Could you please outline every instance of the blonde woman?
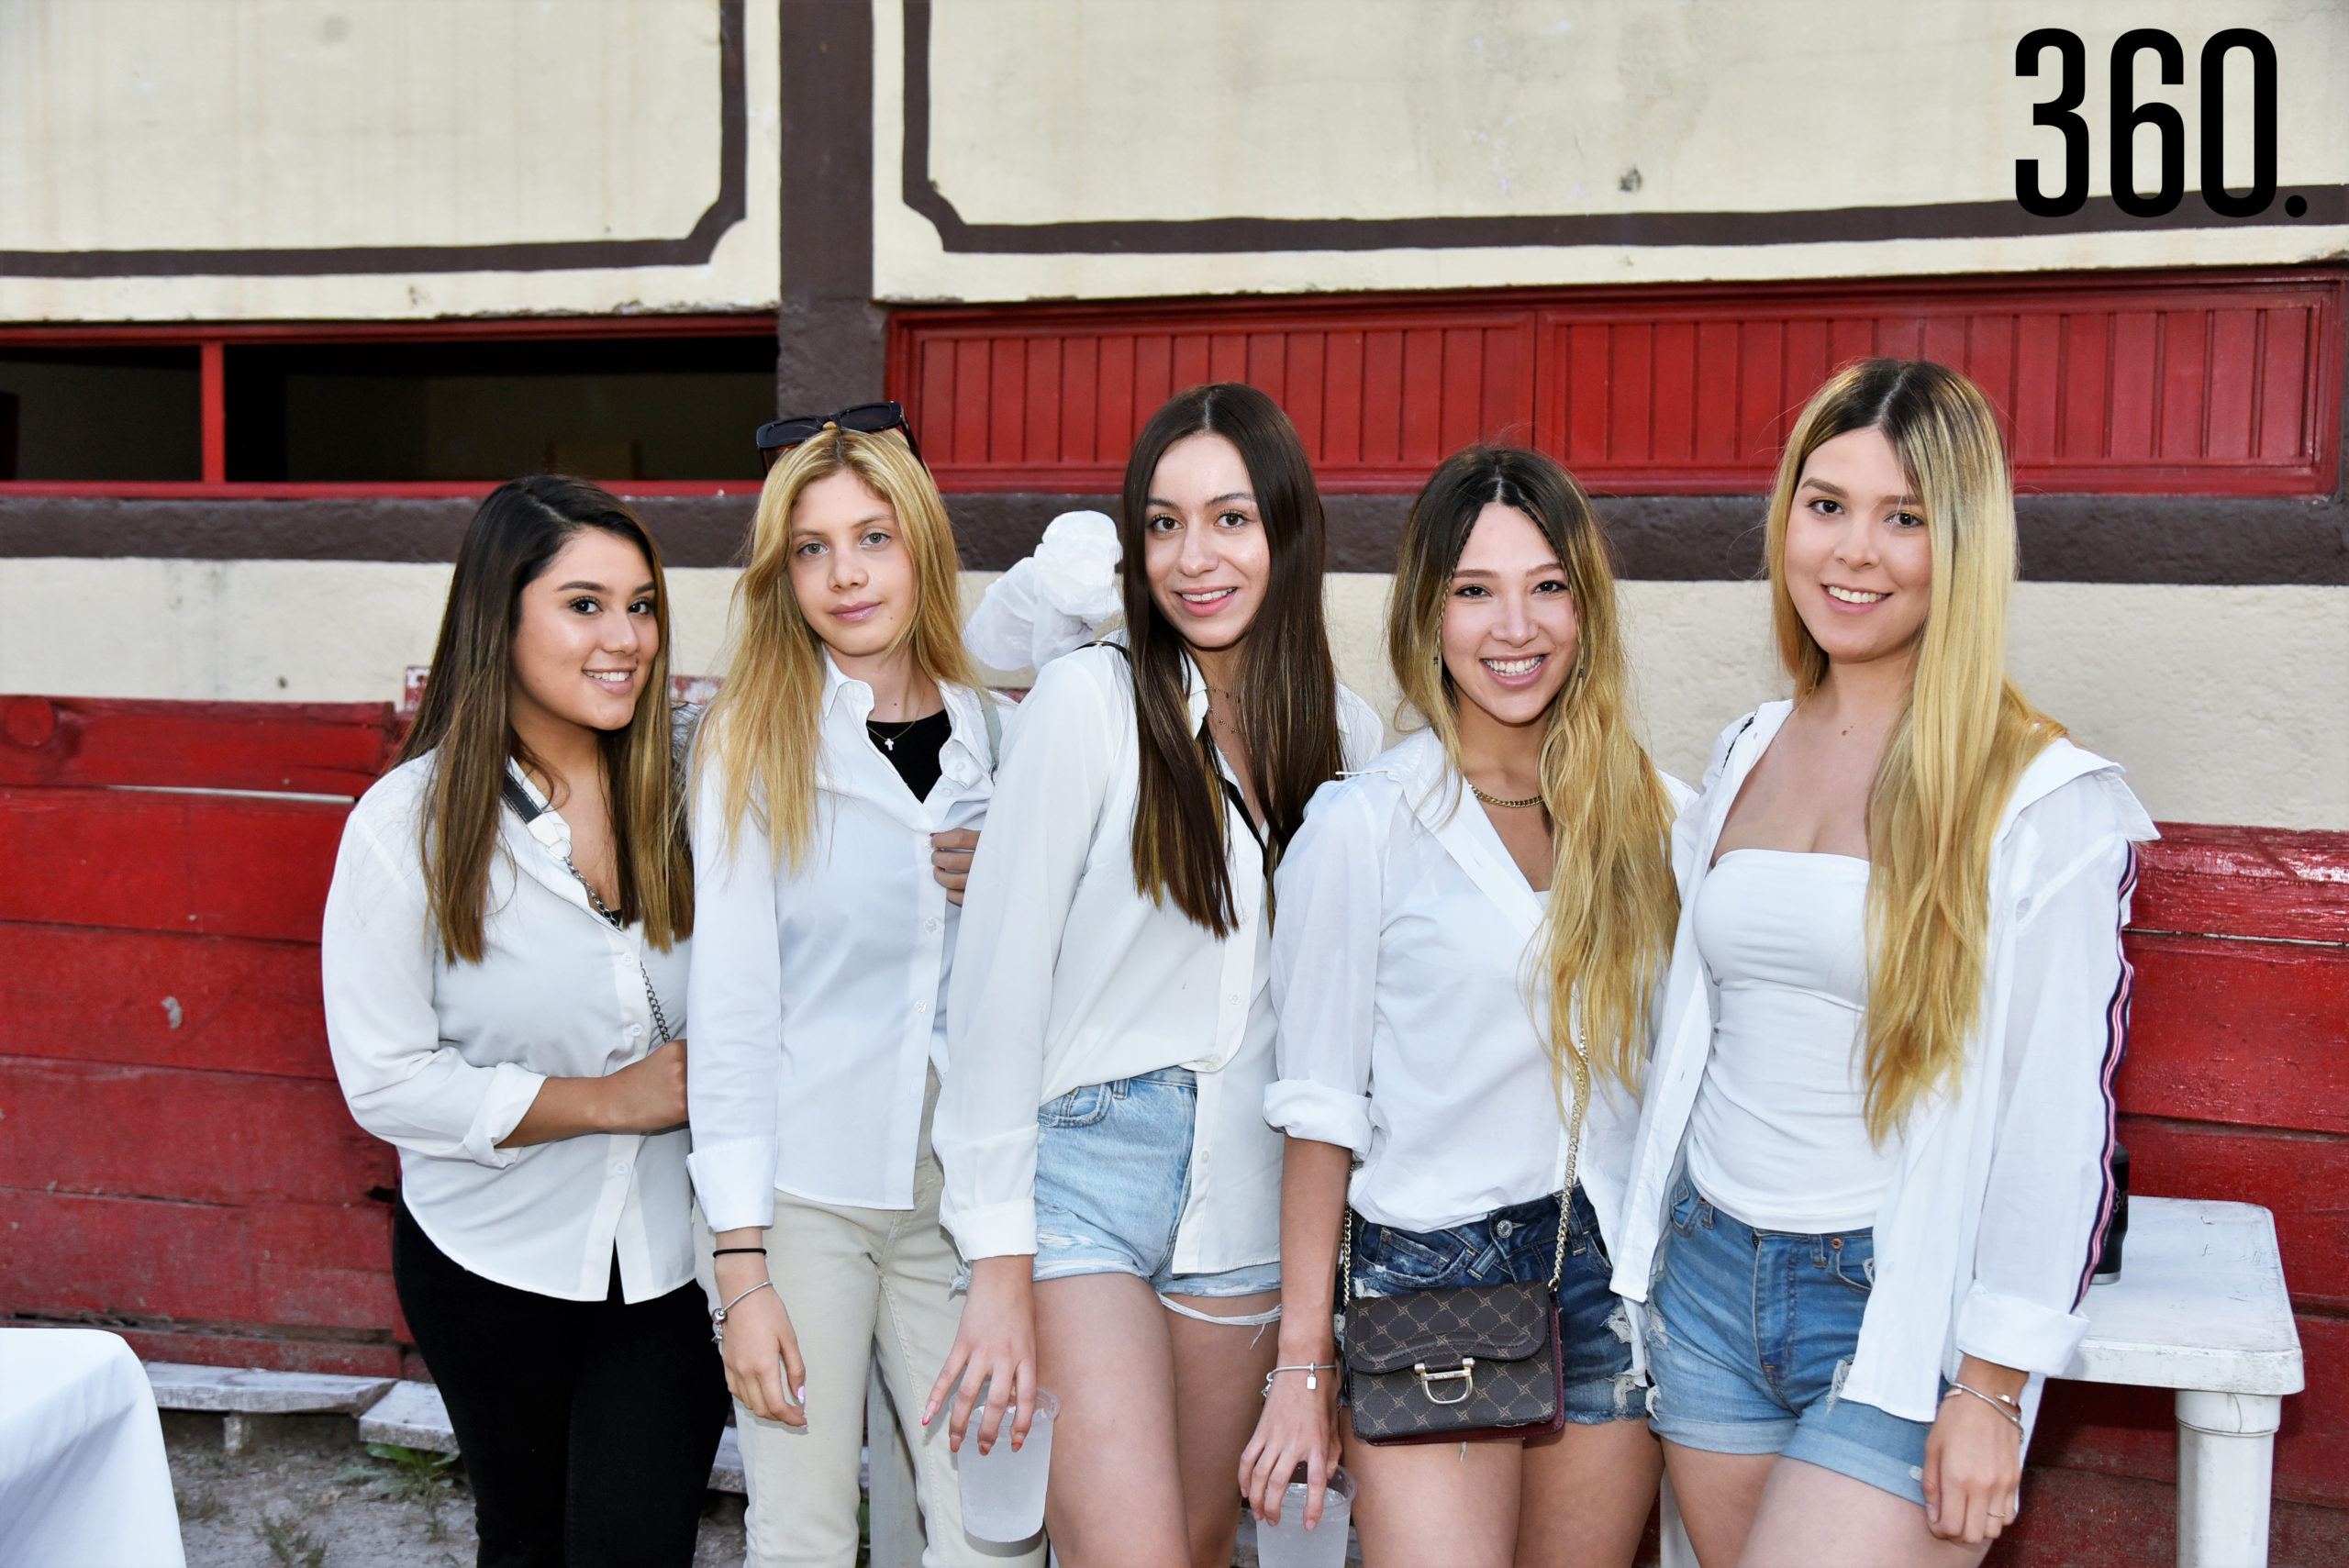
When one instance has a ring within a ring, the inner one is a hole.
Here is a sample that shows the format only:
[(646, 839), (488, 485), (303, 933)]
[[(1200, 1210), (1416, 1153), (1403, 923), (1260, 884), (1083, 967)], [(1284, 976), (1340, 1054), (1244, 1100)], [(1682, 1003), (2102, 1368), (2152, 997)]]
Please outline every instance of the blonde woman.
[[(1260, 1516), (1274, 1516), (1297, 1465), (1317, 1485), (1341, 1455), (1360, 1484), (1353, 1511), (1370, 1565), (1630, 1564), (1653, 1499), (1659, 1466), (1627, 1311), (1609, 1285), (1609, 1257), (1637, 1111), (1633, 1091), (1677, 909), (1665, 846), (1682, 786), (1656, 772), (1631, 730), (1613, 579), (1586, 499), (1556, 462), (1530, 450), (1475, 447), (1451, 457), (1419, 493), (1403, 538), (1389, 625), (1389, 654), (1401, 692), (1430, 726), (1317, 795), (1280, 873), (1273, 958), (1279, 1076), (1266, 1095), (1266, 1119), (1285, 1131), (1282, 1326), (1277, 1367), (1240, 1480)], [(1377, 1448), (1345, 1431), (1331, 1318), (1342, 1232), (1351, 1236), (1348, 1287), (1356, 1298), (1456, 1286), (1556, 1280), (1564, 1427), (1534, 1439)]]
[(1692, 1541), (1704, 1565), (1972, 1563), (2016, 1513), (2024, 1447), (2043, 1379), (2065, 1368), (2087, 1325), (2078, 1311), (2111, 1208), (2112, 1075), (2122, 1054), (2132, 974), (2120, 948), (2140, 841), (2154, 831), (2113, 765), (2071, 744), (2005, 677), (2006, 607), (2016, 559), (2010, 480), (1991, 407), (1970, 381), (1933, 362), (1872, 360), (1840, 372), (1802, 413), (1779, 468), (1766, 537), (1777, 645), (1797, 694), (1731, 726), (1674, 840), (1681, 912), (1617, 1256), (1616, 1289), (1647, 1299), (1657, 1429)]
[[(693, 825), (702, 954), (690, 991), (699, 1029), (687, 1076), (695, 1185), (715, 1242), (711, 1281), (744, 1459), (751, 1562), (850, 1567), (858, 1553), (859, 1456), (872, 1356), (900, 1410), (915, 1409), (954, 1340), (956, 1255), (938, 1219), (941, 1176), (930, 1142), (959, 917), (960, 857), (990, 799), (995, 699), (974, 686), (958, 635), (955, 546), (936, 486), (902, 433), (841, 428), (856, 412), (807, 422), (767, 477), (735, 602), (732, 655), (696, 751)], [(960, 1529), (959, 1493), (942, 1436), (915, 1432), (911, 1445), (930, 1564), (1003, 1562), (974, 1546)]]

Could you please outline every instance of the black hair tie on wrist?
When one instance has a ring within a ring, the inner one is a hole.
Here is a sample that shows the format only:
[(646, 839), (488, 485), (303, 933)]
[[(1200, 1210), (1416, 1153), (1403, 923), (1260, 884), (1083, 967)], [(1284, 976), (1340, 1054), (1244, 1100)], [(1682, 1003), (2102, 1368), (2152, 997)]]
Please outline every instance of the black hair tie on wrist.
[(763, 1247), (719, 1248), (714, 1251), (713, 1257), (719, 1257), (735, 1254), (749, 1254), (766, 1255), (766, 1250)]

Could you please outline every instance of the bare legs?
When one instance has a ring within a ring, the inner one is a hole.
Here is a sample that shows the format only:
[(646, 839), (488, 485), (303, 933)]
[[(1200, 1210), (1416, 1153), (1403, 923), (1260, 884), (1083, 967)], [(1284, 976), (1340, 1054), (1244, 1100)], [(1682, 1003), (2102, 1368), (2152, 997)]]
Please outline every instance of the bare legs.
[(1703, 1568), (1973, 1568), (1988, 1550), (1942, 1540), (1930, 1533), (1921, 1507), (1863, 1482), (1803, 1462), (1769, 1455), (1730, 1455), (1702, 1451), (1666, 1442), (1664, 1446), (1683, 1519)]
[(1438, 1562), (1461, 1568), (1629, 1568), (1653, 1502), (1660, 1462), (1656, 1441), (1639, 1420), (1570, 1426), (1558, 1434), (1524, 1443), (1499, 1441), (1378, 1448), (1347, 1438), (1344, 1461), (1360, 1485), (1353, 1514), (1364, 1545), (1366, 1568), (1416, 1568)]
[[(1226, 1568), (1231, 1560), (1239, 1502), (1234, 1476), (1260, 1405), (1257, 1396), (1276, 1348), (1274, 1331), (1200, 1323), (1166, 1311), (1144, 1282), (1127, 1274), (1103, 1273), (1039, 1283), (1035, 1287), (1039, 1382), (1059, 1398), (1047, 1507), (1047, 1526), (1064, 1568)], [(1186, 1307), (1221, 1318), (1252, 1315), (1276, 1304), (1275, 1293), (1240, 1297), (1184, 1300)]]

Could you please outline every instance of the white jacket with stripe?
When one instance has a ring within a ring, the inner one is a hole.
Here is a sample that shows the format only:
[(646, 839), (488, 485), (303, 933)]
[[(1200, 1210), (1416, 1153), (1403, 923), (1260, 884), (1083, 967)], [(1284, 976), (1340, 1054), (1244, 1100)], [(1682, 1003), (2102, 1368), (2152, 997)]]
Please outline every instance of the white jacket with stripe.
[[(2059, 740), (2027, 766), (2005, 808), (1992, 850), (1987, 964), (1980, 1015), (1955, 1085), (1921, 1105), (1895, 1136), (1898, 1166), (1874, 1222), (1876, 1280), (1842, 1395), (1909, 1419), (1933, 1420), (1941, 1385), (1967, 1354), (2032, 1373), (2025, 1406), (2033, 1416), (2043, 1379), (2065, 1368), (2087, 1327), (2079, 1308), (2112, 1207), (2113, 1082), (2124, 1051), (2132, 973), (2119, 945), (2136, 872), (2136, 843), (2158, 836), (2114, 764)], [(1725, 818), (1743, 783), (1793, 708), (1783, 701), (1766, 705), (1723, 732), (1697, 802), (1678, 817), (1673, 848), (1682, 908), (1616, 1246), (1614, 1289), (1632, 1300), (1646, 1301), (1694, 1104), (1710, 1052), (1719, 995), (1697, 949), (1692, 916)]]

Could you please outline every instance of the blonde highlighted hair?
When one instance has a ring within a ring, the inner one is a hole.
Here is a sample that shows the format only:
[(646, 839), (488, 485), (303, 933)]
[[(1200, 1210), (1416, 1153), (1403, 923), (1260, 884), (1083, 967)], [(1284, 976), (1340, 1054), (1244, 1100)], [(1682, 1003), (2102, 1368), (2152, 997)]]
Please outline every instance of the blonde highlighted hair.
[(2010, 470), (1992, 407), (1981, 391), (1962, 374), (1932, 361), (1873, 359), (1843, 368), (1817, 393), (1799, 417), (1779, 466), (1769, 511), (1766, 546), (1776, 644), (1798, 704), (1826, 678), (1829, 659), (1800, 617), (1785, 581), (1787, 525), (1806, 463), (1824, 442), (1858, 429), (1878, 429), (1893, 448), (1928, 529), (1932, 572), (1928, 614), (1917, 643), (1910, 700), (1889, 733), (1869, 792), (1868, 996), (1865, 1030), (1865, 1116), (1873, 1137), (1887, 1139), (1926, 1098), (1954, 1080), (1980, 1011), (1988, 943), (1988, 860), (2004, 808), (2022, 771), (2064, 728), (2031, 706), (2006, 675), (2007, 608), (2017, 564)]
[(814, 833), (821, 711), (826, 686), (825, 646), (800, 607), (791, 578), (793, 512), (808, 485), (847, 470), (891, 507), (914, 569), (915, 604), (894, 649), (909, 647), (917, 666), (940, 686), (975, 684), (960, 634), (957, 555), (944, 505), (928, 470), (896, 431), (870, 434), (831, 428), (787, 453), (768, 474), (752, 522), (749, 561), (734, 593), (725, 683), (704, 722), (705, 741), (696, 765), (718, 770), (725, 842), (729, 848), (751, 812), (770, 838), (776, 869), (802, 864)]
[(1542, 532), (1564, 571), (1577, 622), (1576, 662), (1550, 711), (1540, 756), (1542, 795), (1552, 823), (1553, 870), (1537, 977), (1546, 994), (1546, 1038), (1560, 1104), (1586, 1099), (1593, 1070), (1606, 1073), (1636, 1093), (1646, 1051), (1654, 993), (1670, 954), (1679, 906), (1666, 849), (1674, 808), (1657, 772), (1633, 732), (1615, 584), (1603, 540), (1580, 485), (1552, 459), (1529, 450), (1479, 446), (1463, 450), (1440, 466), (1415, 500), (1401, 542), (1389, 624), (1389, 657), (1401, 694), (1439, 736), (1455, 776), (1462, 771), (1457, 694), (1442, 655), (1442, 623), (1459, 559), (1484, 507), (1497, 503), (1520, 512)]

